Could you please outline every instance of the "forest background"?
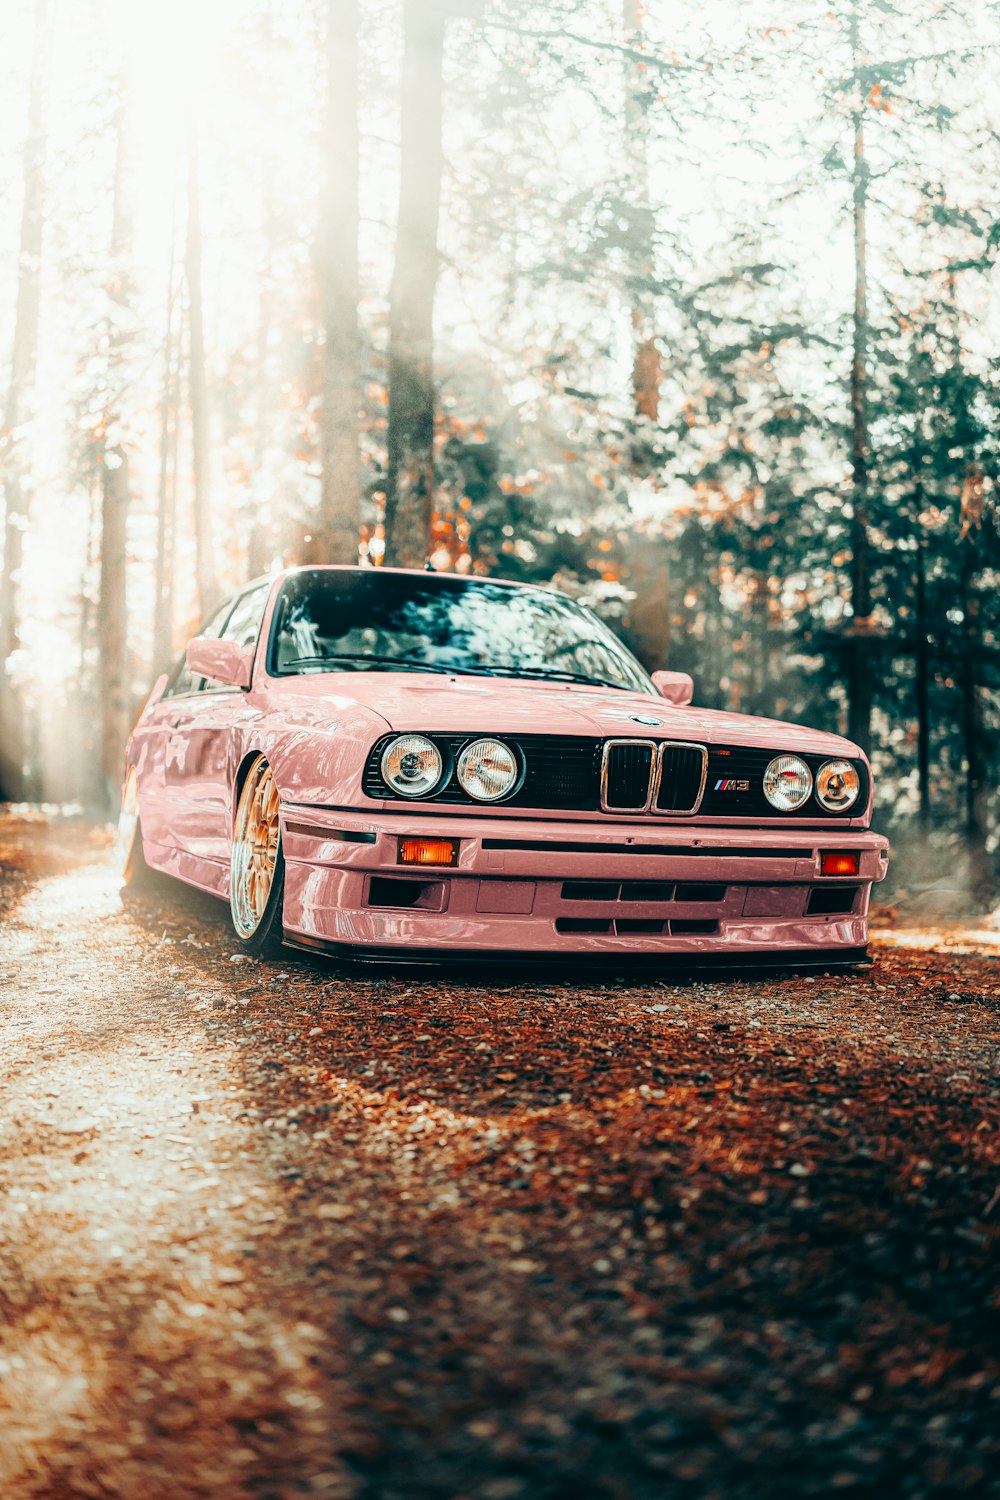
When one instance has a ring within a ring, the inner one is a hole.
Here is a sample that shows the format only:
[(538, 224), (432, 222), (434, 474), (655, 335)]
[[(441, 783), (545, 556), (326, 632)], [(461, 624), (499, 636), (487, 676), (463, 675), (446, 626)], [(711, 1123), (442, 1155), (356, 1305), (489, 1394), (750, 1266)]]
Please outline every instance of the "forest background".
[(280, 563), (317, 560), (424, 566), (544, 582), (586, 600), (620, 631), (647, 666), (691, 671), (700, 703), (838, 728), (869, 749), (880, 784), (878, 823), (897, 844), (896, 879), (910, 890), (945, 880), (961, 901), (996, 897), (1000, 596), (998, 288), (1000, 145), (1000, 9), (970, 0), (700, 0), (263, 0), (36, 0), (4, 7), (0, 75), (0, 478), (3, 518), (0, 588), (0, 795), (115, 810), (124, 742), (145, 692), (225, 592)]

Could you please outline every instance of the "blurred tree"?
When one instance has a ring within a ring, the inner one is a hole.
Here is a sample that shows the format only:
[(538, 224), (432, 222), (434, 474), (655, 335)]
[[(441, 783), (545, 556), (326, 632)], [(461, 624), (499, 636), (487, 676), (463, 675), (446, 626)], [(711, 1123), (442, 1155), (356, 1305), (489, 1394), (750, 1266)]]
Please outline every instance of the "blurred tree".
[(655, 219), (650, 201), (648, 113), (655, 100), (655, 90), (650, 86), (649, 65), (644, 57), (645, 41), (643, 29), (644, 11), (642, 0), (623, 0), (625, 95), (623, 142), (626, 164), (625, 194), (628, 210), (626, 281), (631, 300), (630, 315), (632, 334), (632, 388), (636, 418), (654, 423), (658, 420), (662, 366), (658, 342), (653, 291), (655, 283)]
[(321, 509), (313, 554), (318, 562), (357, 563), (360, 528), (359, 410), (361, 403), (361, 354), (358, 323), (359, 281), (358, 254), (358, 0), (326, 0), (326, 105), (320, 246), (324, 333), (322, 410), (320, 419)]
[(962, 702), (962, 725), (966, 774), (965, 829), (969, 853), (969, 892), (977, 904), (991, 900), (994, 887), (994, 870), (988, 847), (990, 790), (987, 766), (982, 693), (984, 643), (979, 582), (983, 568), (982, 535), (984, 524), (984, 479), (980, 465), (972, 460), (967, 467), (960, 498), (961, 528), (959, 534), (960, 562), (957, 604), (961, 625), (961, 653), (958, 671)]
[[(965, 243), (978, 241), (978, 253), (964, 255), (959, 272), (953, 263), (924, 283), (920, 300), (900, 329), (901, 353), (886, 394), (894, 415), (885, 437), (881, 475), (889, 499), (882, 528), (891, 548), (884, 553), (885, 591), (894, 611), (896, 651), (912, 660), (918, 809), (925, 827), (932, 813), (932, 691), (938, 704), (936, 747), (964, 770), (964, 797), (941, 777), (935, 811), (962, 821), (969, 864), (969, 890), (979, 900), (992, 891), (990, 760), (992, 734), (987, 725), (987, 705), (1000, 689), (1000, 611), (995, 584), (1000, 558), (1000, 522), (994, 498), (1000, 401), (995, 371), (970, 358), (963, 346), (956, 280), (987, 274), (995, 258), (991, 219), (951, 208), (935, 193), (937, 213), (955, 228), (962, 222)], [(904, 702), (892, 717), (906, 718), (911, 706)]]
[(873, 660), (869, 639), (872, 622), (872, 603), (869, 572), (869, 501), (870, 439), (868, 409), (868, 350), (870, 340), (867, 261), (869, 168), (865, 137), (866, 121), (872, 100), (860, 34), (859, 4), (852, 3), (846, 15), (849, 40), (852, 144), (851, 161), (851, 202), (854, 273), (850, 386), (851, 429), (851, 606), (848, 696), (848, 736), (868, 752), (871, 736)]
[[(626, 279), (631, 305), (633, 423), (628, 447), (632, 470), (640, 480), (656, 447), (655, 427), (659, 418), (663, 369), (656, 322), (656, 220), (650, 200), (649, 167), (649, 112), (655, 105), (655, 89), (651, 84), (649, 64), (644, 60), (644, 7), (640, 0), (623, 0), (624, 57), (624, 105), (623, 138), (626, 166), (625, 192), (630, 220)], [(633, 641), (647, 659), (658, 666), (667, 663), (670, 647), (671, 574), (667, 549), (647, 546), (636, 548), (627, 575), (636, 595), (630, 611)]]
[(441, 196), (443, 96), (442, 74), (446, 10), (442, 0), (404, 0), (404, 54), (402, 63), (400, 185), (394, 266), (389, 305), (387, 470), (385, 513), (385, 562), (391, 565), (422, 567), (429, 553), (434, 483), (434, 448), (433, 309), (438, 270), (438, 222)]
[[(283, 229), (278, 198), (278, 180), (281, 169), (280, 153), (276, 141), (264, 139), (258, 153), (260, 172), (259, 188), (262, 252), (257, 300), (257, 324), (253, 353), (252, 384), (254, 394), (249, 445), (252, 469), (249, 479), (249, 536), (247, 548), (247, 576), (256, 578), (267, 570), (278, 548), (277, 539), (282, 532), (284, 518), (275, 514), (274, 498), (269, 481), (270, 460), (282, 404), (281, 384), (276, 375), (272, 342), (276, 329), (277, 288), (281, 273), (277, 264)], [(264, 0), (256, 29), (251, 27), (248, 39), (249, 64), (254, 70), (254, 87), (273, 87), (272, 64), (280, 41), (272, 0)], [(316, 244), (321, 261), (322, 244)]]
[(5, 403), (2, 440), (4, 511), (3, 571), (0, 580), (0, 795), (15, 798), (25, 795), (24, 705), (17, 679), (18, 667), (15, 657), (20, 645), (21, 573), (25, 533), (29, 523), (32, 484), (29, 438), (34, 378), (38, 347), (44, 202), (45, 137), (43, 103), (48, 46), (46, 0), (34, 0), (33, 45), (29, 84), (27, 120), (22, 157), (23, 187), (14, 332), (10, 375)]
[(125, 80), (119, 80), (115, 113), (114, 177), (111, 204), (111, 231), (106, 273), (106, 311), (102, 329), (104, 404), (99, 431), (101, 504), (99, 601), (97, 618), (99, 657), (100, 775), (104, 800), (109, 811), (117, 810), (122, 776), (122, 755), (130, 727), (129, 642), (127, 594), (129, 487), (129, 457), (123, 429), (122, 405), (129, 382), (128, 348), (132, 337), (130, 248), (131, 233), (127, 198), (127, 96)]
[[(177, 627), (194, 624), (198, 593), (234, 585), (275, 558), (351, 557), (360, 501), (362, 557), (383, 558), (381, 503), (387, 497), (388, 558), (556, 584), (599, 608), (649, 663), (693, 670), (699, 701), (870, 733), (885, 804), (900, 825), (913, 812), (932, 838), (994, 857), (997, 709), (994, 526), (996, 393), (988, 363), (998, 144), (988, 90), (997, 19), (966, 0), (928, 9), (914, 0), (838, 0), (820, 12), (796, 0), (777, 17), (771, 0), (720, 0), (685, 10), (644, 7), (636, 0), (487, 0), (474, 26), (450, 22), (471, 7), (442, 0), (362, 8), (353, 0), (251, 0), (185, 92), (198, 119), (185, 244), (171, 275), (168, 183), (177, 91), (167, 82), (163, 108), (136, 110), (135, 143), (169, 168), (136, 189), (134, 350), (100, 341), (111, 325), (107, 275), (108, 120), (95, 133), (93, 92), (62, 96), (48, 155), (53, 314), (41, 324), (36, 426), (19, 419), (4, 480), (9, 525), (11, 474), (32, 499), (19, 602), (4, 592), (4, 627), (34, 706), (44, 695), (26, 672), (52, 631), (94, 706), (100, 662), (95, 614), (106, 466), (128, 421), (129, 635), (146, 658), (149, 620), (136, 604), (149, 577), (158, 601), (154, 654), (167, 655), (169, 577), (175, 573)], [(106, 98), (116, 23), (108, 0), (94, 0), (94, 28), (66, 14), (63, 29)], [(68, 388), (87, 451), (58, 451)], [(36, 581), (44, 557), (67, 558), (50, 600)], [(102, 360), (127, 363), (126, 388), (104, 381)], [(0, 139), (0, 171), (12, 180), (24, 168)], [(0, 311), (23, 327), (13, 285)], [(12, 568), (23, 535), (17, 527), (3, 565)], [(1, 265), (19, 253), (9, 225)], [(47, 624), (16, 629), (27, 608)]]
[(187, 150), (187, 211), (185, 269), (188, 294), (188, 377), (193, 465), (193, 497), (196, 573), (199, 615), (205, 620), (218, 601), (218, 588), (213, 532), (210, 484), (210, 440), (202, 284), (202, 260), (203, 256), (199, 175), (199, 142), (197, 121), (191, 120), (189, 127)]
[(183, 328), (176, 276), (174, 245), (175, 225), (172, 214), (163, 347), (163, 369), (160, 405), (160, 444), (157, 492), (152, 666), (155, 673), (166, 669), (172, 655), (175, 604), (174, 595), (177, 521), (178, 445), (181, 418), (180, 397), (181, 355)]
[(433, 366), (433, 312), (439, 265), (438, 237), (443, 168), (443, 65), (446, 22), (451, 18), (473, 18), (481, 12), (481, 0), (404, 0), (404, 43), (400, 104), (400, 181), (395, 250), (389, 304), (387, 460), (385, 498), (385, 563), (392, 565), (422, 567), (430, 553), (434, 483), (435, 393)]

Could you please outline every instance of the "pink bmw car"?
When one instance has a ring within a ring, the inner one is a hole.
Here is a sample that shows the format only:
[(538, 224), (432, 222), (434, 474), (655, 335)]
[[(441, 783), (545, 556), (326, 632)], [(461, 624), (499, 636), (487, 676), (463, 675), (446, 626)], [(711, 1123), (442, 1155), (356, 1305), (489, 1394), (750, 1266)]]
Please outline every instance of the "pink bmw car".
[(869, 891), (887, 870), (887, 840), (870, 830), (873, 777), (859, 747), (823, 730), (693, 707), (691, 678), (676, 672), (647, 673), (610, 630), (585, 608), (547, 589), (454, 575), (382, 569), (306, 567), (247, 585), (208, 621), (171, 673), (159, 679), (128, 744), (120, 826), (124, 879), (130, 885), (153, 868), (228, 900), (238, 941), (249, 954), (275, 953), (280, 944), (366, 956), (544, 955), (856, 963), (866, 958)]

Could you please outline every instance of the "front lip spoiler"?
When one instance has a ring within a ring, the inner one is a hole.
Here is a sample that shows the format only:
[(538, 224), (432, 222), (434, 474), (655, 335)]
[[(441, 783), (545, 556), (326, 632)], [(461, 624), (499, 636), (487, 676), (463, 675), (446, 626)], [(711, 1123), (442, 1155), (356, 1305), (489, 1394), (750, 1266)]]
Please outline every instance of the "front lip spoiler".
[(786, 973), (816, 973), (871, 969), (875, 965), (867, 946), (845, 949), (825, 954), (806, 949), (785, 952), (725, 954), (647, 953), (636, 954), (559, 952), (528, 954), (515, 950), (414, 949), (338, 943), (304, 935), (284, 936), (284, 946), (318, 957), (326, 957), (344, 962), (352, 967), (447, 968), (453, 973), (464, 967), (481, 970), (485, 965), (501, 966), (512, 971), (530, 970), (551, 982), (557, 969), (560, 976), (598, 969), (602, 975), (654, 971), (659, 979), (680, 979), (688, 975), (695, 977), (710, 972), (716, 977), (754, 973), (761, 977)]

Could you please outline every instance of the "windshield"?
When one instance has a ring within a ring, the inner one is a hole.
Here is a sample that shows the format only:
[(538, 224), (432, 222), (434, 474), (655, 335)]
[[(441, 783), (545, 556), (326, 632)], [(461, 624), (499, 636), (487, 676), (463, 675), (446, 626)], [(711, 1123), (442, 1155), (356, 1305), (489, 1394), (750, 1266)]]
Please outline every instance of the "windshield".
[(379, 570), (333, 571), (305, 569), (286, 578), (274, 610), (267, 669), (273, 675), (343, 670), (407, 670), (574, 680), (649, 693), (656, 691), (640, 665), (604, 624), (583, 607), (550, 592), (440, 574), (404, 574)]

